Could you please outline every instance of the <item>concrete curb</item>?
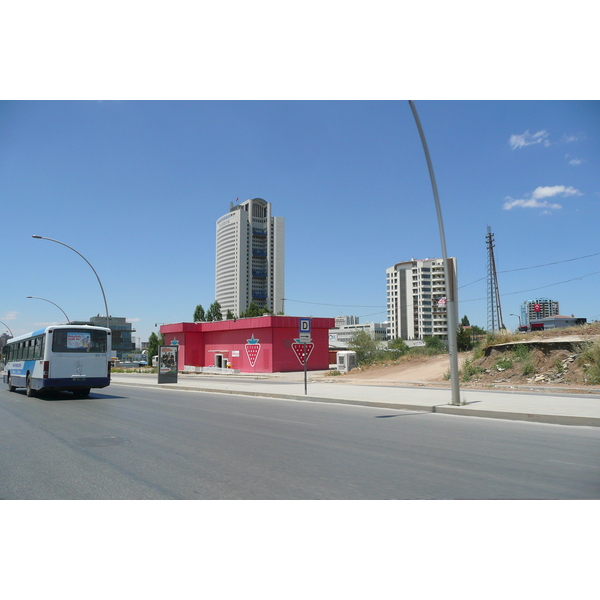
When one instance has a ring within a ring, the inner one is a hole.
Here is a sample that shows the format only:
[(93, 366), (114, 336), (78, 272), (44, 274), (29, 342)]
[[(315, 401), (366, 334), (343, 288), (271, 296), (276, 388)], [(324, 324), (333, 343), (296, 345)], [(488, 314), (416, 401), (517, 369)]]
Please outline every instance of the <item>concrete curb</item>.
[(170, 389), (178, 391), (186, 391), (279, 399), (351, 405), (425, 413), (435, 413), (462, 416), (476, 417), (562, 425), (600, 427), (600, 417), (581, 417), (566, 415), (538, 414), (468, 408), (468, 406), (453, 406), (448, 404), (428, 406), (363, 400), (355, 400), (339, 398), (328, 398), (306, 395), (246, 391), (236, 390), (193, 387), (185, 387), (169, 384), (143, 384), (132, 382), (114, 382), (118, 385), (137, 387), (150, 387), (156, 389)]

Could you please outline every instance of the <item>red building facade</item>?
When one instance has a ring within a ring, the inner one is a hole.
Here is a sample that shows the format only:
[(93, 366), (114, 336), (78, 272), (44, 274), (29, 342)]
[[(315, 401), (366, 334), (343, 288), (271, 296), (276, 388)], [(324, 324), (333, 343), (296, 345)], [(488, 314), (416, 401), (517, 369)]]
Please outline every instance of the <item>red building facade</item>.
[[(160, 332), (165, 335), (165, 344), (170, 345), (174, 342), (179, 346), (178, 369), (183, 370), (184, 366), (205, 367), (229, 367), (245, 373), (265, 373), (299, 371), (304, 370), (303, 356), (304, 345), (298, 343), (300, 317), (280, 316), (265, 316), (259, 317), (213, 322), (167, 324), (160, 327)], [(324, 370), (329, 368), (329, 330), (335, 326), (335, 318), (311, 318), (311, 333), (312, 343), (307, 345), (307, 370)]]

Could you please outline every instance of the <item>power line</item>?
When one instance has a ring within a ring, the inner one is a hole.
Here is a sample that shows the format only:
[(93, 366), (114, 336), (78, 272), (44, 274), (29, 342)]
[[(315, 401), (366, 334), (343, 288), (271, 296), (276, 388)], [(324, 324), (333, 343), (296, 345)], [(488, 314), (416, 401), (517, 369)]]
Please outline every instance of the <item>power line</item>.
[(573, 261), (587, 258), (600, 255), (600, 252), (593, 254), (575, 258), (563, 260), (564, 261), (559, 261), (528, 267), (514, 269), (503, 271), (499, 271), (499, 273), (506, 273), (518, 271), (531, 269), (554, 265)]
[[(284, 299), (285, 301), (292, 302), (307, 304), (326, 306), (331, 306), (345, 308), (387, 308), (382, 305), (352, 305), (332, 304), (313, 302), (293, 300), (294, 299)], [(377, 312), (373, 314), (378, 314)]]
[[(577, 277), (567, 280), (553, 283), (548, 285), (510, 293), (501, 295), (504, 296), (520, 294), (547, 288), (582, 279), (590, 276), (595, 275), (600, 273), (600, 270), (592, 273)], [(475, 301), (484, 300), (487, 298), (474, 298), (476, 299), (462, 300), (459, 302), (468, 302)]]
[[(513, 269), (510, 270), (498, 271), (500, 274), (507, 273), (538, 268), (574, 261), (600, 255), (600, 252), (580, 257), (559, 261), (538, 265)], [(481, 281), (487, 278), (483, 277), (479, 279), (459, 287), (459, 289), (462, 289), (480, 281)]]

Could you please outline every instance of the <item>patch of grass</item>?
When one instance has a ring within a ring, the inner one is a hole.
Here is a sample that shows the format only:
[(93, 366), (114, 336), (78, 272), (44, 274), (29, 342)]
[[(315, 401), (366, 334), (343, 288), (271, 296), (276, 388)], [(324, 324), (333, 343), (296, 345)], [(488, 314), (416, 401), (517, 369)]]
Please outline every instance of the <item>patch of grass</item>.
[(484, 357), (484, 348), (482, 344), (478, 344), (474, 347), (473, 354), (473, 360), (477, 360)]
[(462, 367), (460, 371), (460, 377), (463, 382), (468, 382), (473, 377), (477, 375), (482, 373), (482, 369), (474, 364), (473, 363), (473, 359), (468, 359), (464, 361), (464, 362)]
[(522, 365), (522, 375), (526, 376), (535, 374), (535, 368), (532, 361), (530, 360), (525, 360)]
[(488, 332), (486, 336), (485, 340), (482, 345), (484, 349), (490, 346), (507, 343), (515, 341), (521, 341), (523, 337), (519, 337), (520, 334), (515, 334), (508, 332), (494, 332), (492, 333)]
[(501, 370), (506, 370), (511, 369), (514, 363), (513, 360), (510, 356), (506, 356), (501, 358), (497, 361), (496, 362), (494, 366), (498, 369)]
[(519, 344), (514, 346), (511, 353), (515, 360), (519, 360), (524, 361), (529, 358), (531, 350), (529, 346), (524, 344)]
[(600, 340), (596, 340), (595, 342), (582, 344), (579, 348), (580, 352), (579, 362), (583, 367), (588, 383), (593, 385), (600, 384)]

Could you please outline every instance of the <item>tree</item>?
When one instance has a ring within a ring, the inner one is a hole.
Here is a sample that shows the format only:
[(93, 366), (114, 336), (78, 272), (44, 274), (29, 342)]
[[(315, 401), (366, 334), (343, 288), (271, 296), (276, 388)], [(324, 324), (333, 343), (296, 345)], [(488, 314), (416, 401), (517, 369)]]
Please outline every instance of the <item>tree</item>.
[(392, 340), (388, 343), (388, 349), (393, 351), (397, 354), (403, 354), (408, 353), (409, 349), (405, 342), (401, 338), (397, 338)]
[(228, 309), (226, 315), (226, 320), (235, 320), (236, 318), (235, 316), (230, 309)]
[(223, 319), (221, 311), (221, 306), (219, 302), (215, 300), (211, 305), (206, 315), (206, 321), (222, 321)]
[(471, 335), (469, 330), (465, 330), (461, 323), (457, 332), (457, 345), (458, 351), (468, 351), (473, 348), (473, 344), (471, 339)]
[(468, 318), (466, 315), (462, 318), (461, 322), (462, 326), (466, 327), (470, 326), (470, 323)]
[(148, 362), (151, 367), (152, 363), (152, 358), (158, 354), (158, 350), (160, 345), (164, 345), (164, 334), (161, 334), (160, 337), (156, 335), (156, 333), (152, 332), (149, 337), (148, 341), (147, 356)]
[(198, 304), (194, 312), (193, 321), (196, 322), (200, 322), (205, 320), (205, 312), (201, 304)]
[(272, 314), (271, 310), (265, 307), (259, 307), (255, 302), (251, 302), (247, 310), (240, 314), (240, 318), (244, 318), (255, 317), (263, 316), (265, 314)]
[(426, 348), (431, 349), (439, 353), (443, 353), (447, 352), (447, 348), (443, 341), (439, 337), (435, 336), (424, 336), (423, 340), (425, 344)]
[(353, 336), (348, 345), (351, 350), (356, 352), (356, 357), (358, 365), (370, 362), (376, 359), (379, 349), (377, 341), (365, 331), (359, 331)]

